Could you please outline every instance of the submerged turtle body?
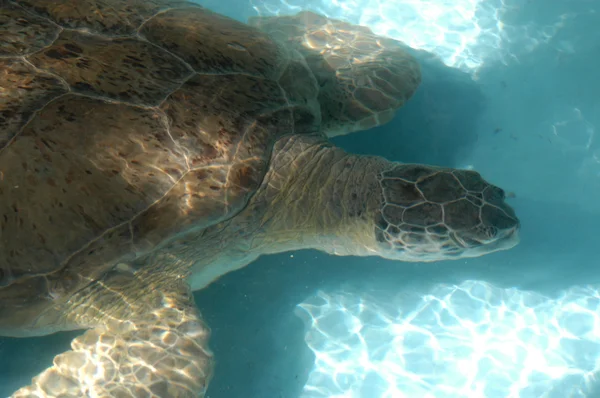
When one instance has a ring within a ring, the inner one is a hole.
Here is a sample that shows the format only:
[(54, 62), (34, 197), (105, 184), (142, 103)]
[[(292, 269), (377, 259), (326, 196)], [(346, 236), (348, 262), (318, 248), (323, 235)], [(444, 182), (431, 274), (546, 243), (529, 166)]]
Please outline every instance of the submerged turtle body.
[[(175, 236), (225, 220), (240, 211), (263, 179), (274, 142), (283, 135), (321, 132), (321, 109), (318, 101), (319, 84), (300, 52), (288, 48), (263, 32), (190, 3), (162, 1), (94, 2), (48, 0), (6, 2), (0, 63), (5, 94), (0, 131), (3, 231), (3, 244), (0, 250), (0, 283), (2, 300), (32, 311), (32, 317), (104, 273), (117, 262), (123, 262), (155, 248)], [(419, 80), (418, 67), (414, 60), (397, 50), (396, 68), (403, 68), (413, 85), (401, 92), (390, 85), (390, 96), (369, 102), (375, 107), (387, 106), (390, 112), (412, 94)], [(324, 70), (322, 74), (335, 79), (335, 70)], [(359, 87), (359, 91), (376, 92), (375, 88)]]
[(219, 276), (249, 263), (260, 254), (311, 247), (339, 254), (376, 255), (410, 261), (480, 255), (515, 245), (518, 222), (499, 189), (485, 182), (478, 174), (418, 165), (400, 165), (380, 158), (353, 156), (329, 145), (327, 137), (365, 129), (389, 121), (397, 108), (410, 98), (420, 81), (419, 66), (400, 43), (375, 36), (369, 30), (309, 13), (252, 20), (253, 27), (214, 13), (195, 4), (173, 0), (0, 0), (0, 266), (0, 335), (25, 336), (71, 329), (90, 329), (47, 370), (14, 396), (194, 396), (204, 392), (211, 374), (212, 355), (207, 347), (208, 333), (189, 291), (203, 287)]

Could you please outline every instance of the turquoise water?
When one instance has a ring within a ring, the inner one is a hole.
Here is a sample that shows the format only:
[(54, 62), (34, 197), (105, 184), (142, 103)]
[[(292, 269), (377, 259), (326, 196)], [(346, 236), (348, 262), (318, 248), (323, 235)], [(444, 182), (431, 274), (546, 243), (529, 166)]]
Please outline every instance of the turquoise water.
[[(517, 195), (511, 202), (522, 221), (522, 243), (514, 249), (474, 259), (428, 264), (405, 264), (374, 258), (340, 258), (309, 251), (263, 257), (248, 267), (224, 277), (196, 295), (196, 300), (213, 331), (212, 344), (217, 360), (216, 374), (207, 395), (212, 398), (379, 397), (504, 397), (600, 397), (600, 333), (600, 256), (598, 252), (600, 216), (600, 78), (600, 2), (596, 1), (399, 1), (324, 1), (235, 3), (231, 1), (202, 1), (207, 7), (241, 20), (258, 13), (292, 12), (308, 8), (361, 23), (420, 48), (415, 54), (423, 68), (423, 84), (392, 122), (376, 130), (334, 139), (337, 144), (352, 152), (381, 155), (393, 160), (475, 168), (490, 181)], [(47, 366), (54, 355), (67, 349), (73, 333), (30, 339), (0, 339), (0, 396), (6, 396)]]

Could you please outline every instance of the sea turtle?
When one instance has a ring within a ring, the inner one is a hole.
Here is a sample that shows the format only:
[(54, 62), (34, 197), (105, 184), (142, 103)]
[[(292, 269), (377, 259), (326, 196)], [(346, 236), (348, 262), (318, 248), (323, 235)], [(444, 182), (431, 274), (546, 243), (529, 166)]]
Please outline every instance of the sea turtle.
[(222, 275), (248, 264), (262, 254), (312, 247), (338, 255), (378, 256), (406, 261), (428, 261), (476, 256), (515, 246), (520, 223), (499, 189), (483, 180), (477, 172), (391, 162), (379, 157), (352, 155), (332, 145), (326, 138), (388, 122), (421, 82), (418, 64), (401, 43), (376, 36), (368, 29), (305, 12), (296, 15), (254, 19), (247, 25), (182, 0), (0, 0), (0, 335), (29, 336), (76, 329), (88, 329), (52, 364), (14, 397), (187, 397), (203, 395), (212, 373), (212, 354), (208, 347), (209, 334), (191, 294)]

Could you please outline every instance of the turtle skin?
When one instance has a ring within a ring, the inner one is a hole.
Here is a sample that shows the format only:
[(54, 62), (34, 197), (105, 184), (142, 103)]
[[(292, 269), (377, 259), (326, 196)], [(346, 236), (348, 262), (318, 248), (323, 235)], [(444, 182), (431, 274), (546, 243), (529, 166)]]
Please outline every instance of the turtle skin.
[[(12, 335), (44, 334), (69, 327), (61, 324), (59, 308), (74, 294), (119, 264), (132, 262), (176, 238), (230, 218), (243, 209), (264, 178), (274, 143), (284, 135), (326, 134), (332, 124), (331, 107), (347, 110), (359, 105), (343, 106), (344, 101), (354, 101), (354, 93), (365, 93), (366, 88), (335, 99), (320, 95), (323, 86), (331, 90), (338, 72), (329, 64), (321, 71), (316, 67), (317, 50), (307, 63), (308, 50), (287, 44), (281, 37), (226, 17), (193, 3), (175, 0), (2, 0), (0, 37), (0, 223), (0, 333)], [(394, 58), (410, 79), (393, 90), (399, 99), (411, 96), (420, 80), (418, 64), (399, 47)], [(404, 101), (371, 101), (369, 107), (397, 109)], [(341, 65), (343, 81), (348, 82), (349, 65)], [(362, 112), (355, 124), (367, 127)], [(364, 78), (361, 85), (384, 84)], [(390, 53), (383, 60), (388, 71)], [(343, 125), (350, 125), (346, 110)]]

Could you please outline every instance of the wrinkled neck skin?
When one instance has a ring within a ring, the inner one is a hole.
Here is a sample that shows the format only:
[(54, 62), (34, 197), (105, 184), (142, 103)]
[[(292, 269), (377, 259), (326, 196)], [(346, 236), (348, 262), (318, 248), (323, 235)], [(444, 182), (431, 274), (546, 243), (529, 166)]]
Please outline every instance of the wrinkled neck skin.
[(275, 146), (268, 171), (261, 186), (243, 211), (230, 220), (211, 227), (203, 233), (201, 245), (204, 255), (195, 264), (192, 270), (191, 283), (194, 290), (201, 289), (223, 274), (242, 267), (261, 255), (301, 249), (315, 249), (338, 255), (366, 256), (375, 254), (377, 244), (373, 227), (376, 211), (381, 208), (382, 200), (377, 174), (390, 166), (391, 162), (382, 158), (352, 155), (332, 146), (320, 136), (306, 136), (294, 135), (280, 140)]
[[(381, 208), (382, 199), (377, 174), (389, 166), (390, 162), (382, 158), (353, 155), (314, 137), (293, 136), (277, 146), (271, 167), (262, 186), (242, 216), (253, 214), (262, 214), (259, 225), (264, 225), (258, 232), (261, 252), (268, 253), (311, 248), (338, 255), (372, 255), (376, 250), (375, 231), (367, 226), (373, 226), (376, 211)], [(359, 247), (356, 242), (360, 242), (365, 246)]]

